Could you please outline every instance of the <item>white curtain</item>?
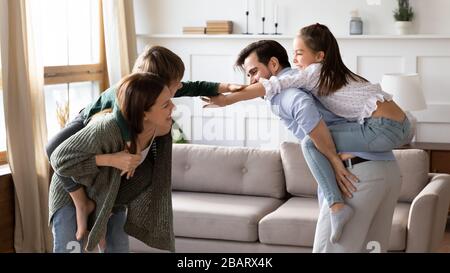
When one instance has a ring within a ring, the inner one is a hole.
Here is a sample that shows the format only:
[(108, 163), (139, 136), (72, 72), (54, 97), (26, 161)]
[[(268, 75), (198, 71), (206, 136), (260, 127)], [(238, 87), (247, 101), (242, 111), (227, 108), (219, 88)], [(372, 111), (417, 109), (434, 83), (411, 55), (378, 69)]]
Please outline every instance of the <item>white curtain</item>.
[(137, 56), (136, 39), (133, 8), (133, 0), (102, 0), (103, 18), (103, 22), (105, 37), (105, 43), (106, 59), (108, 71), (109, 81), (111, 85), (115, 84), (123, 77), (130, 74)]
[(14, 242), (16, 252), (46, 252), (51, 251), (51, 235), (48, 225), (48, 206), (49, 168), (44, 148), (47, 138), (43, 90), (43, 67), (37, 64), (35, 53), (28, 5), (30, 1), (24, 0), (0, 0), (0, 29), (5, 117), (8, 158), (14, 182), (15, 192), (15, 235)]

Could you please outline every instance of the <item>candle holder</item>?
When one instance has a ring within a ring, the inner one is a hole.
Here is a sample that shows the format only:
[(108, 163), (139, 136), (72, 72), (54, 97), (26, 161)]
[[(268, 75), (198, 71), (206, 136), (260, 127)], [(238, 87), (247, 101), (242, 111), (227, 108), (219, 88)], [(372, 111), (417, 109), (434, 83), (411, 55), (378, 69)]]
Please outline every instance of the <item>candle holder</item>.
[(275, 33), (274, 31), (273, 35), (281, 35), (281, 33), (278, 33), (277, 29), (278, 27), (278, 23), (274, 23), (275, 29)]
[(242, 34), (249, 35), (253, 33), (249, 33), (248, 28), (249, 24), (248, 19), (249, 21), (249, 11), (247, 11), (245, 12), (246, 16), (246, 32)]
[(265, 17), (262, 17), (262, 33), (258, 33), (260, 34), (263, 35), (269, 34), (264, 32), (264, 27)]

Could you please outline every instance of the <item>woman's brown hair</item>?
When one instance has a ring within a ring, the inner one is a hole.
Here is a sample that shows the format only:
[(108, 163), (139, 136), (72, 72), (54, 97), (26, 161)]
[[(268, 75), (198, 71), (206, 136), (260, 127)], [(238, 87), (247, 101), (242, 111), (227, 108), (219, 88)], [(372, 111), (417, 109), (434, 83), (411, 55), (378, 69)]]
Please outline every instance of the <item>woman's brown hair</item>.
[(148, 73), (134, 73), (122, 79), (118, 87), (117, 98), (120, 109), (127, 123), (130, 134), (130, 138), (131, 144), (129, 148), (130, 153), (135, 154), (137, 149), (137, 137), (143, 130), (143, 124), (144, 112), (149, 110), (154, 104), (161, 93), (165, 86), (165, 82), (162, 78), (155, 74), (146, 72)]
[(156, 74), (160, 76), (164, 80), (165, 84), (169, 86), (172, 82), (181, 80), (184, 74), (185, 68), (184, 64), (180, 57), (170, 50), (164, 47), (160, 46), (151, 46), (147, 45), (134, 64), (133, 73), (144, 72), (148, 72)]
[(297, 36), (301, 38), (308, 48), (315, 52), (324, 51), (324, 59), (322, 62), (322, 68), (319, 81), (317, 86), (319, 90), (318, 95), (321, 96), (326, 96), (333, 93), (347, 84), (352, 80), (362, 82), (367, 82), (366, 79), (354, 73), (347, 68), (342, 60), (337, 41), (334, 36), (326, 26), (319, 23), (302, 28)]

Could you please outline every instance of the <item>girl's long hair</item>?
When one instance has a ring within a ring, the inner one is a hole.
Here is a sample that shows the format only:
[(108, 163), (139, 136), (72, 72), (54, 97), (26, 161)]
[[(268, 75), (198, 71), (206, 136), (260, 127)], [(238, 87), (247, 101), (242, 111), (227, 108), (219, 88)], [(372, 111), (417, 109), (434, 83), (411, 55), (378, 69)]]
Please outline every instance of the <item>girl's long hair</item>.
[(161, 93), (165, 86), (165, 81), (155, 74), (146, 72), (147, 73), (134, 73), (122, 79), (119, 85), (117, 95), (118, 104), (123, 115), (127, 123), (130, 134), (130, 140), (131, 144), (128, 151), (134, 155), (137, 151), (137, 137), (143, 130), (143, 124), (144, 112), (149, 110), (154, 104)]
[(347, 68), (342, 60), (337, 41), (334, 36), (330, 31), (327, 26), (318, 23), (302, 28), (297, 36), (301, 38), (308, 48), (315, 52), (324, 51), (324, 59), (322, 63), (322, 68), (319, 81), (317, 86), (319, 90), (318, 95), (321, 96), (326, 96), (335, 92), (339, 89), (348, 84), (350, 80), (362, 82), (368, 82), (366, 79), (354, 73)]

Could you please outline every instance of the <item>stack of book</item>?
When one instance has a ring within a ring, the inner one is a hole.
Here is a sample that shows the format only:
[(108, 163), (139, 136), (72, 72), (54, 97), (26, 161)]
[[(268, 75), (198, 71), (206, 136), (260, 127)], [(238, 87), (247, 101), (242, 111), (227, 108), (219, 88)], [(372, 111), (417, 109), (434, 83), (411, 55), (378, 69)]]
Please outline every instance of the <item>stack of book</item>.
[(205, 34), (205, 27), (183, 27), (183, 34)]
[(206, 34), (231, 34), (233, 31), (233, 23), (232, 21), (220, 20), (209, 20), (207, 21)]

